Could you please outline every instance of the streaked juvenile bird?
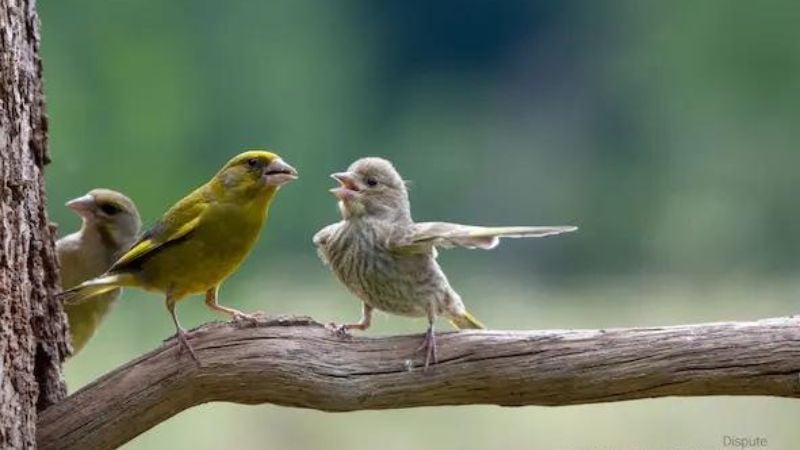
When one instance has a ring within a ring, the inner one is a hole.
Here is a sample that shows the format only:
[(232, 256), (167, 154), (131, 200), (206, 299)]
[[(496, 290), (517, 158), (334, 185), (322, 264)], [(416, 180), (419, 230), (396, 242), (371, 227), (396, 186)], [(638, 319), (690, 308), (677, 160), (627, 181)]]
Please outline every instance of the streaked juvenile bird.
[[(124, 251), (135, 241), (141, 226), (140, 216), (134, 203), (126, 196), (116, 191), (105, 189), (93, 189), (85, 195), (69, 201), (65, 204), (81, 217), (82, 223), (80, 230), (57, 240), (56, 247), (60, 268), (61, 283), (64, 288), (70, 288), (82, 282), (103, 274)], [(114, 289), (79, 304), (64, 305), (68, 319), (74, 356), (80, 352), (96, 331), (113, 304), (120, 295), (121, 289)]]
[(412, 317), (427, 317), (429, 325), (420, 349), (425, 351), (425, 368), (437, 360), (434, 324), (436, 317), (442, 315), (448, 318), (455, 327), (480, 329), (485, 327), (467, 311), (459, 295), (451, 286), (436, 260), (438, 248), (464, 247), (469, 248), (493, 249), (503, 237), (541, 237), (576, 231), (575, 226), (529, 227), (492, 227), (472, 226), (441, 222), (415, 223), (412, 218), (406, 183), (388, 160), (373, 157), (356, 160), (345, 172), (331, 174), (341, 186), (330, 190), (337, 199), (343, 220), (322, 229), (313, 238), (321, 258), (347, 288), (363, 302), (362, 317), (359, 322), (341, 325), (338, 330), (344, 333), (352, 329), (365, 330), (370, 326), (373, 310), (378, 309), (393, 314)]
[(187, 334), (180, 324), (175, 311), (175, 303), (190, 294), (205, 293), (205, 303), (211, 309), (225, 314), (236, 320), (244, 319), (253, 320), (254, 316), (232, 308), (220, 305), (217, 300), (219, 286), (244, 260), (254, 246), (267, 216), (268, 209), (278, 189), (297, 178), (297, 171), (274, 153), (263, 151), (248, 151), (234, 157), (209, 181), (178, 202), (102, 275), (65, 292), (61, 295), (67, 302), (78, 303), (92, 297), (118, 288), (131, 286), (165, 294), (165, 302), (174, 324), (178, 341), (199, 364), (198, 358), (188, 341)]

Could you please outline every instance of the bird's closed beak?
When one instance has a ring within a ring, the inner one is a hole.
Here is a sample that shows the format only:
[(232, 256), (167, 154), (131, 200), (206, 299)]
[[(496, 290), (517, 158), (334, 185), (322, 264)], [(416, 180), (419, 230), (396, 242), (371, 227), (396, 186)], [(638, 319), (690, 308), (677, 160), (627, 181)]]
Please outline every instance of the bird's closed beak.
[(281, 186), (290, 182), (298, 178), (298, 174), (297, 170), (283, 160), (279, 158), (274, 160), (264, 168), (263, 176), (267, 184), (277, 186)]
[(359, 184), (355, 175), (350, 172), (340, 172), (331, 174), (332, 178), (339, 182), (340, 186), (329, 190), (337, 199), (345, 201), (354, 197), (361, 191)]
[(65, 205), (74, 211), (80, 216), (87, 219), (93, 216), (94, 212), (95, 200), (89, 193), (85, 195), (68, 201)]

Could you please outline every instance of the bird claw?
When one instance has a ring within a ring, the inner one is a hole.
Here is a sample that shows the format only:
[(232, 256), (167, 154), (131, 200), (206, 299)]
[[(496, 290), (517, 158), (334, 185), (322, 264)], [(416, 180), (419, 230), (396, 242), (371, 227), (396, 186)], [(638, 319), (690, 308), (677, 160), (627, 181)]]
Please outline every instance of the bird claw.
[(184, 352), (188, 352), (194, 361), (198, 366), (202, 366), (201, 362), (188, 340), (188, 333), (181, 329), (173, 336), (177, 339), (178, 350), (179, 354), (183, 354)]
[(352, 336), (349, 331), (349, 329), (346, 324), (339, 325), (333, 322), (329, 322), (326, 327), (333, 332), (333, 334), (342, 339), (351, 338)]
[(435, 366), (438, 362), (437, 347), (433, 328), (429, 328), (424, 337), (423, 341), (420, 346), (416, 349), (415, 354), (425, 350), (425, 358), (424, 371), (426, 372), (430, 371), (431, 361)]
[(232, 316), (232, 320), (235, 322), (246, 322), (251, 325), (256, 325), (258, 322), (258, 316), (264, 316), (264, 312), (258, 311), (250, 314), (241, 312), (235, 312)]

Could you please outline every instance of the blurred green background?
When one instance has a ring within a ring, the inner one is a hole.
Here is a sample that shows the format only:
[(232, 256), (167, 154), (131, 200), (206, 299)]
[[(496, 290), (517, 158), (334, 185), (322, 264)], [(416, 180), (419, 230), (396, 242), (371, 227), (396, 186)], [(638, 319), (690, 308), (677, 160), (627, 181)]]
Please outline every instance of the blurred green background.
[[(800, 165), (800, 3), (791, 1), (609, 2), (452, 0), (395, 2), (366, 0), (327, 1), (110, 1), (70, 2), (43, 0), (38, 5), (43, 24), (43, 55), (53, 163), (47, 173), (51, 215), (64, 234), (80, 225), (63, 203), (98, 186), (119, 189), (135, 199), (146, 222), (152, 223), (168, 206), (211, 176), (230, 156), (249, 148), (275, 148), (300, 171), (302, 179), (282, 190), (257, 250), (222, 289), (222, 302), (247, 310), (309, 314), (322, 321), (357, 319), (361, 308), (316, 259), (311, 234), (338, 218), (328, 176), (362, 155), (388, 156), (413, 184), (414, 217), (486, 224), (580, 224), (580, 232), (551, 239), (507, 242), (494, 252), (448, 251), (441, 255), (442, 263), (473, 312), (493, 328), (520, 329), (657, 325), (789, 315), (800, 311), (800, 240), (793, 235), (800, 227), (797, 169)], [(126, 445), (131, 449), (226, 449), (234, 439), (239, 448), (328, 448), (332, 443), (349, 449), (484, 448), (720, 448), (725, 434), (764, 436), (776, 450), (800, 443), (800, 406), (795, 402), (757, 398), (660, 399), (656, 400), (559, 408), (459, 407), (333, 414), (268, 406), (207, 405), (179, 415)], [(92, 343), (66, 367), (71, 390), (157, 345), (174, 331), (160, 297), (129, 290)], [(379, 316), (370, 335), (422, 332), (423, 321)], [(217, 318), (192, 298), (178, 306), (183, 323), (192, 326)]]

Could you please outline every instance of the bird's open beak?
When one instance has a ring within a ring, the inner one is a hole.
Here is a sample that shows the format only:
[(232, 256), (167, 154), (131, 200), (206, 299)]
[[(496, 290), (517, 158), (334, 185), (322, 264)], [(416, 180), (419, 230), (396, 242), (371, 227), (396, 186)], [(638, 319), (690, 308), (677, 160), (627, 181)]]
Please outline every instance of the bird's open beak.
[(95, 199), (89, 194), (68, 201), (65, 205), (74, 211), (80, 216), (84, 218), (89, 218), (94, 215)]
[(340, 200), (347, 200), (357, 196), (361, 189), (355, 176), (350, 172), (340, 172), (331, 174), (332, 178), (339, 182), (340, 186), (330, 189), (330, 191), (334, 196)]
[(267, 184), (277, 186), (281, 186), (290, 182), (298, 178), (297, 170), (283, 160), (279, 158), (274, 160), (264, 168), (263, 176)]

